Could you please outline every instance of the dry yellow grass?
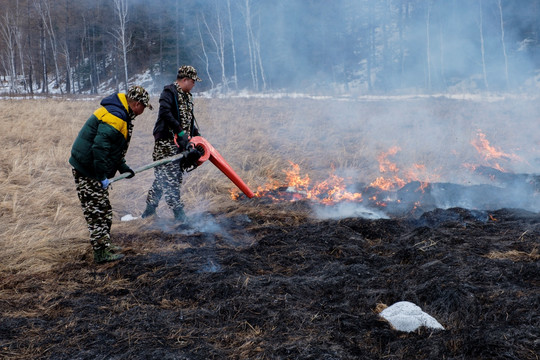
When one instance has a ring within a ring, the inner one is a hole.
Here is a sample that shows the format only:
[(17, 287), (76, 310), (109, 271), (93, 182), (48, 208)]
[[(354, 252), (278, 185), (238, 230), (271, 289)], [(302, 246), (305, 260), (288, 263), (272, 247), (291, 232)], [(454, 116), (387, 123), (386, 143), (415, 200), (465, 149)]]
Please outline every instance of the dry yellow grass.
[(0, 225), (3, 234), (0, 244), (0, 254), (2, 271), (40, 272), (49, 268), (51, 264), (60, 260), (66, 247), (74, 246), (78, 242), (84, 245), (85, 227), (77, 197), (73, 195), (72, 176), (67, 162), (70, 147), (88, 110), (85, 103), (56, 101), (2, 101), (0, 120), (3, 148), (0, 159), (1, 183), (0, 187), (1, 205)]
[(516, 262), (524, 261), (528, 261), (532, 262), (540, 260), (540, 254), (538, 253), (538, 249), (535, 248), (529, 253), (522, 251), (512, 250), (504, 252), (494, 251), (489, 253), (486, 257), (490, 259), (507, 259)]
[[(0, 100), (0, 137), (3, 147), (0, 157), (0, 226), (2, 230), (0, 245), (0, 273), (18, 273), (26, 275), (45, 272), (66, 258), (80, 257), (89, 250), (88, 234), (77, 197), (68, 160), (72, 143), (84, 122), (99, 104), (99, 97), (91, 100)], [(284, 169), (289, 167), (289, 160), (305, 165), (307, 161), (303, 151), (313, 139), (301, 136), (296, 128), (296, 141), (279, 143), (279, 132), (297, 126), (298, 116), (284, 109), (282, 100), (219, 100), (197, 99), (195, 112), (202, 133), (224, 157), (247, 184), (254, 189), (272, 179), (285, 180)], [(188, 213), (231, 206), (230, 192), (235, 186), (209, 162), (185, 177), (183, 196)], [(119, 218), (130, 213), (138, 217), (144, 209), (146, 194), (153, 179), (153, 170), (148, 170), (131, 179), (120, 181), (112, 185), (111, 198), (114, 212), (113, 235), (120, 227), (122, 231), (144, 231), (144, 223), (131, 222), (123, 223)], [(152, 131), (157, 111), (147, 111), (136, 119), (133, 138), (126, 158), (129, 165), (134, 168), (150, 163), (153, 144)], [(316, 146), (315, 156), (320, 156), (319, 167), (328, 169), (331, 158), (326, 156), (329, 148)], [(162, 216), (172, 216), (163, 201), (158, 211)]]

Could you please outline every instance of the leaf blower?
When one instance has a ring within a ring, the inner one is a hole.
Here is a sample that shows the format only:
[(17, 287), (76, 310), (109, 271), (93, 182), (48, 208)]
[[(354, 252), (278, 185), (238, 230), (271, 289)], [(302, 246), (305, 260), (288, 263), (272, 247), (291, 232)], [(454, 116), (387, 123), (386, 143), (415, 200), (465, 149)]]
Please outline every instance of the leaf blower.
[[(155, 161), (134, 170), (135, 174), (155, 167), (175, 161), (179, 161), (181, 168), (189, 172), (193, 170), (208, 160), (209, 160), (233, 182), (248, 198), (252, 198), (254, 194), (219, 153), (207, 140), (200, 136), (190, 138), (187, 150), (174, 156)], [(124, 173), (110, 179), (110, 184), (130, 176), (130, 173)]]

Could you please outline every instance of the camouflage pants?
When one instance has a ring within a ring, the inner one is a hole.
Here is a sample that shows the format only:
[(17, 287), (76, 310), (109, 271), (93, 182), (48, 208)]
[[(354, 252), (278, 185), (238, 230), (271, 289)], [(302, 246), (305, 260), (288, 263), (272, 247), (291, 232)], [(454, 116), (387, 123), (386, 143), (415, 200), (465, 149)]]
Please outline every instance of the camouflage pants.
[[(164, 195), (167, 205), (173, 210), (179, 209), (183, 208), (183, 203), (180, 196), (180, 187), (182, 183), (182, 176), (183, 172), (178, 161), (161, 165), (154, 168), (155, 179), (148, 193), (146, 203), (150, 206), (157, 207), (162, 196)], [(166, 140), (160, 139), (155, 142), (153, 153), (153, 160), (156, 161), (168, 157), (173, 156), (179, 153), (178, 149), (173, 140)]]
[(110, 246), (110, 233), (112, 222), (113, 213), (109, 198), (108, 190), (101, 188), (101, 183), (97, 180), (83, 176), (83, 175), (74, 169), (72, 170), (75, 181), (76, 188), (83, 212), (90, 234), (91, 247), (95, 250)]

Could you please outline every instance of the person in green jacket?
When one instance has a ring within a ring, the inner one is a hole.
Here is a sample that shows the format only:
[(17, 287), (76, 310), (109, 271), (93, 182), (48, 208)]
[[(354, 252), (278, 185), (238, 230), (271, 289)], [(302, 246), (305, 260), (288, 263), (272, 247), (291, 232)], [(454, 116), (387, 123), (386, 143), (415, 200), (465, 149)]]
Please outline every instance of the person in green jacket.
[(128, 179), (136, 174), (126, 163), (125, 159), (132, 133), (135, 117), (142, 114), (147, 107), (152, 110), (148, 93), (142, 86), (131, 86), (127, 94), (117, 93), (106, 97), (100, 102), (101, 107), (92, 114), (83, 126), (73, 144), (69, 161), (71, 165), (78, 195), (88, 227), (90, 234), (90, 240), (93, 250), (95, 263), (102, 263), (123, 258), (120, 247), (111, 245), (110, 236), (113, 215), (108, 193), (109, 179), (115, 176), (116, 172), (129, 173)]

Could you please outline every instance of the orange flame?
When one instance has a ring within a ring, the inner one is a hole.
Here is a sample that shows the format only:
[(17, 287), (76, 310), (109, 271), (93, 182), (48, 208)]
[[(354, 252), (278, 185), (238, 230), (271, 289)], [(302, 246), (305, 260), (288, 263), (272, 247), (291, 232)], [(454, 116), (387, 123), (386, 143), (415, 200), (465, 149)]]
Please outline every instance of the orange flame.
[(395, 185), (393, 182), (382, 177), (378, 177), (376, 180), (371, 183), (370, 184), (369, 186), (382, 189), (383, 190), (387, 191), (392, 189), (396, 186)]
[(304, 189), (308, 187), (310, 183), (310, 180), (309, 175), (306, 174), (303, 178), (299, 175), (300, 173), (300, 169), (298, 164), (295, 164), (290, 161), (288, 162), (292, 165), (292, 169), (288, 171), (285, 171), (285, 172), (287, 176), (288, 186), (291, 187), (296, 187), (302, 189)]
[(393, 179), (386, 179), (383, 177), (379, 177), (369, 185), (372, 187), (379, 188), (384, 191), (386, 191), (401, 187), (406, 183), (396, 175), (400, 170), (396, 163), (393, 162), (388, 159), (389, 156), (397, 154), (401, 149), (399, 146), (393, 146), (386, 152), (382, 152), (377, 158), (379, 165), (379, 172), (384, 173), (389, 172), (393, 174)]
[(307, 199), (318, 199), (322, 197), (320, 201), (321, 203), (329, 205), (344, 201), (362, 201), (362, 193), (352, 193), (346, 190), (346, 186), (343, 178), (339, 177), (332, 173), (328, 179), (314, 186), (311, 190), (307, 191)]
[(377, 158), (379, 162), (379, 169), (381, 173), (389, 172), (393, 173), (391, 180), (383, 177), (379, 177), (369, 185), (372, 187), (379, 188), (384, 191), (388, 191), (403, 187), (408, 182), (415, 181), (419, 181), (423, 184), (419, 187), (423, 192), (429, 181), (434, 181), (439, 179), (439, 176), (426, 174), (426, 166), (422, 164), (413, 164), (413, 168), (402, 172), (404, 174), (397, 176), (400, 171), (399, 167), (394, 163), (388, 160), (388, 156), (397, 154), (397, 152), (401, 150), (398, 146), (394, 146), (387, 151), (380, 154)]
[[(263, 186), (259, 186), (255, 192), (255, 197), (270, 199), (274, 202), (285, 201), (296, 201), (305, 199), (328, 205), (346, 201), (353, 202), (363, 202), (362, 193), (348, 190), (346, 180), (332, 172), (326, 180), (312, 185), (309, 174), (302, 174), (299, 165), (289, 161), (290, 169), (284, 171), (286, 179), (284, 183), (274, 179)], [(366, 201), (381, 206), (387, 205), (384, 193), (402, 188), (408, 183), (419, 182), (418, 191), (424, 192), (429, 185), (441, 177), (432, 169), (428, 171), (425, 164), (415, 164), (403, 170), (390, 158), (402, 150), (399, 146), (394, 146), (382, 152), (377, 157), (381, 175), (369, 184), (369, 192), (375, 191), (375, 195), (370, 195)], [(519, 157), (504, 152), (490, 145), (485, 135), (479, 131), (477, 139), (470, 142), (482, 156), (485, 161), (497, 159), (519, 159)], [(239, 192), (236, 188), (231, 193), (231, 198), (235, 200), (239, 198)], [(466, 163), (462, 166), (474, 171), (478, 165)], [(491, 166), (504, 172), (499, 163)], [(419, 207), (420, 203), (414, 205)]]
[(486, 135), (480, 132), (477, 133), (478, 139), (473, 139), (471, 143), (476, 149), (484, 158), (486, 160), (492, 159), (507, 158), (511, 156), (501, 151), (490, 145), (490, 142), (486, 139)]
[[(327, 179), (323, 181), (312, 185), (309, 174), (301, 174), (299, 165), (289, 161), (291, 168), (283, 171), (286, 175), (286, 182), (281, 184), (276, 180), (271, 181), (263, 186), (259, 186), (255, 192), (255, 197), (264, 197), (276, 201), (295, 201), (303, 199), (308, 199), (323, 204), (330, 205), (345, 201), (354, 202), (363, 202), (362, 193), (347, 190), (346, 179), (331, 173)], [(409, 181), (420, 181), (419, 189), (423, 191), (428, 186), (429, 182), (419, 180), (419, 173), (426, 173), (426, 166), (421, 164), (414, 164), (411, 170), (405, 172), (405, 177), (407, 181), (397, 175), (400, 171), (399, 167), (393, 162), (389, 160), (389, 156), (397, 154), (400, 149), (397, 145), (387, 151), (380, 154), (377, 158), (379, 162), (379, 169), (381, 173), (391, 173), (388, 178), (381, 176), (377, 178), (368, 185), (374, 189), (384, 192), (394, 190), (403, 187)], [(369, 199), (380, 206), (386, 206), (386, 202), (379, 199), (377, 194)], [(231, 199), (238, 199), (239, 192), (235, 189), (231, 194)], [(439, 177), (429, 176), (433, 178)]]
[[(477, 134), (477, 138), (472, 140), (470, 145), (473, 145), (483, 158), (488, 163), (492, 160), (500, 159), (501, 160), (516, 160), (521, 161), (520, 157), (516, 155), (506, 153), (498, 149), (491, 145), (487, 139), (485, 134), (478, 130)], [(505, 171), (499, 163), (495, 163), (491, 166), (503, 172)]]
[(230, 195), (232, 200), (238, 200), (240, 191), (238, 188), (232, 188), (230, 191)]
[[(295, 164), (289, 161), (292, 169), (284, 170), (286, 177), (286, 184), (280, 184), (275, 180), (257, 189), (255, 193), (255, 197), (266, 197), (276, 201), (295, 201), (303, 199), (309, 199), (323, 204), (330, 205), (345, 201), (362, 201), (362, 194), (351, 192), (346, 190), (346, 186), (345, 179), (334, 174), (330, 174), (329, 178), (319, 183), (312, 186), (309, 174), (301, 175), (299, 164)], [(280, 195), (272, 191), (277, 189), (285, 189)], [(238, 192), (235, 193), (231, 192), (231, 198), (237, 199)]]
[(397, 146), (395, 146), (391, 148), (386, 152), (382, 152), (377, 158), (377, 159), (379, 163), (379, 170), (382, 174), (388, 171), (395, 173), (399, 171), (399, 169), (396, 164), (392, 162), (387, 159), (389, 155), (395, 155), (399, 150), (400, 152), (401, 148)]

